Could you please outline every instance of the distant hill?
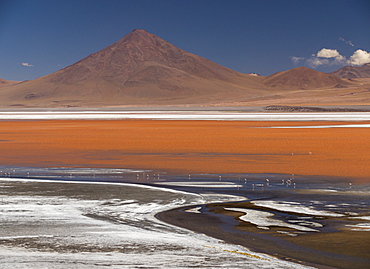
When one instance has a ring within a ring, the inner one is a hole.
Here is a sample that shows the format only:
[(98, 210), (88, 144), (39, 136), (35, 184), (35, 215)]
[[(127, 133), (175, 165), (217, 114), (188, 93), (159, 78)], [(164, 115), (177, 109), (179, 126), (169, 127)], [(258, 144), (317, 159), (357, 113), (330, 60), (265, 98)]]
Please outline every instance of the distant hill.
[(139, 104), (155, 104), (200, 103), (218, 101), (233, 100), (260, 91), (260, 82), (255, 78), (229, 69), (204, 58), (190, 53), (180, 49), (168, 42), (144, 30), (137, 29), (127, 35), (117, 42), (63, 69), (49, 75), (30, 81), (24, 82), (4, 90), (1, 94), (3, 101), (9, 105), (42, 106), (101, 106)]
[(370, 78), (370, 63), (368, 63), (358, 67), (350, 66), (346, 66), (339, 69), (335, 71), (330, 73), (331, 74), (341, 78), (353, 79), (356, 78)]
[(345, 87), (351, 85), (351, 83), (333, 75), (317, 71), (304, 67), (299, 67), (286, 71), (276, 73), (269, 76), (264, 79), (263, 82), (266, 86), (271, 87), (278, 88), (301, 89), (301, 90), (310, 89), (324, 88), (331, 87)]
[(5, 80), (0, 78), (0, 88), (7, 86), (12, 85), (19, 83), (19, 81), (13, 81)]

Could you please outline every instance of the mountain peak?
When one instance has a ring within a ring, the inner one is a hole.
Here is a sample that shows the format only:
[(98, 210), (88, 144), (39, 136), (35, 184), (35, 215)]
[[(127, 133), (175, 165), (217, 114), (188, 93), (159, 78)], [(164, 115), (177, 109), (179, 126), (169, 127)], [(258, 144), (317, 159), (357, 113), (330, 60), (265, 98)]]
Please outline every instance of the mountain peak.
[(305, 73), (316, 74), (321, 72), (302, 66), (301, 67), (297, 67), (284, 72), (297, 73)]
[(303, 66), (299, 66), (301, 67), (297, 67), (290, 70), (292, 71), (293, 70), (308, 71), (311, 72), (312, 71), (316, 71), (314, 70)]
[(149, 32), (143, 29), (139, 29), (137, 28), (135, 29), (130, 33), (139, 32), (149, 33)]
[(143, 29), (134, 29), (134, 30), (122, 38), (122, 39), (124, 38), (128, 38), (132, 36), (139, 36), (148, 38), (149, 36), (149, 38), (154, 36), (156, 36)]
[(185, 51), (157, 36), (142, 29), (136, 29), (111, 45), (65, 68), (46, 76), (29, 82), (25, 82), (18, 86), (19, 90), (15, 91), (9, 91), (9, 98), (13, 100), (24, 100), (31, 103), (42, 103), (51, 102), (57, 104), (64, 102), (83, 103), (89, 102), (123, 104), (143, 102), (147, 100), (194, 100), (199, 103), (200, 97), (211, 100), (216, 99), (225, 100), (225, 95), (229, 98), (234, 98), (238, 94), (243, 94), (244, 85), (256, 85), (255, 80), (204, 58)]
[[(110, 81), (114, 80), (116, 84), (124, 85), (133, 81), (138, 81), (135, 77), (139, 74), (146, 73), (151, 74), (150, 77), (146, 77), (144, 81), (155, 81), (170, 73), (178, 73), (178, 76), (183, 78), (191, 76), (226, 81), (230, 81), (235, 76), (241, 76), (241, 74), (196, 55), (192, 54), (181, 49), (166, 41), (161, 38), (142, 29), (136, 29), (118, 41), (100, 51), (95, 53), (76, 63), (57, 72), (51, 78), (50, 82), (66, 83), (71, 84), (79, 83), (86, 80), (101, 80)], [(144, 82), (141, 79), (140, 83)]]

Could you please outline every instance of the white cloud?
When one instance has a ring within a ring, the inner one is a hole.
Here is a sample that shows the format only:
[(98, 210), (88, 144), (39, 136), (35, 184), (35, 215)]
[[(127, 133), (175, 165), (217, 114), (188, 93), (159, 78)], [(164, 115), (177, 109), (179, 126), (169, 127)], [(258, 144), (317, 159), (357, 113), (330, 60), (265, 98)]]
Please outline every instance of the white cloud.
[(34, 67), (35, 66), (29, 63), (26, 63), (22, 62), (22, 64), (21, 62), (22, 66), (30, 67)]
[(340, 40), (353, 47), (355, 45), (351, 42), (353, 41), (347, 40), (343, 39), (345, 38), (339, 37), (339, 41)]
[(298, 57), (292, 56), (290, 57), (294, 64), (298, 64), (300, 62), (305, 60), (305, 58), (303, 57)]
[(314, 68), (325, 65), (330, 65), (328, 66), (337, 65), (354, 65), (358, 66), (363, 65), (370, 62), (370, 52), (360, 49), (356, 50), (353, 54), (349, 59), (342, 55), (335, 49), (330, 49), (324, 48), (320, 50), (315, 54), (311, 54), (310, 58), (292, 56), (290, 58), (294, 64), (302, 63), (307, 65), (312, 68)]
[(346, 62), (346, 58), (339, 53), (336, 49), (331, 49), (323, 48), (315, 54), (312, 54), (310, 58), (305, 60), (306, 64), (308, 64), (311, 68), (315, 68), (322, 65), (335, 65), (342, 64)]
[(317, 52), (316, 57), (331, 59), (334, 59), (334, 61), (330, 61), (331, 66), (332, 65), (339, 64), (344, 64), (346, 61), (346, 57), (342, 56), (336, 49), (328, 49), (324, 48)]
[(341, 57), (341, 56), (337, 50), (333, 49), (328, 49), (325, 48), (321, 49), (321, 50), (317, 52), (316, 56), (318, 57), (327, 58), (332, 58)]
[(329, 60), (324, 58), (324, 59), (316, 57), (312, 57), (308, 59), (306, 59), (307, 64), (311, 67), (314, 68), (315, 68), (321, 65), (327, 65), (329, 64)]
[(349, 59), (347, 62), (348, 64), (353, 65), (362, 65), (368, 63), (370, 63), (370, 53), (364, 50), (358, 49), (353, 54)]

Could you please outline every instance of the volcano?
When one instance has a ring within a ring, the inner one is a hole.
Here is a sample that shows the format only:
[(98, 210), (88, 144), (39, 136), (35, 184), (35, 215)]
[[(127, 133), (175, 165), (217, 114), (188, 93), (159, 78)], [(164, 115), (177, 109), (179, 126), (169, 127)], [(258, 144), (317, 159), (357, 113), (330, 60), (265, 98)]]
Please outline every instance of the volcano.
[(252, 96), (257, 92), (261, 91), (259, 79), (229, 69), (204, 58), (185, 51), (158, 37), (144, 30), (136, 29), (117, 42), (67, 67), (49, 75), (2, 89), (1, 93), (3, 104), (16, 106), (114, 106), (136, 104), (174, 104), (199, 103), (219, 101), (232, 101), (242, 97)]

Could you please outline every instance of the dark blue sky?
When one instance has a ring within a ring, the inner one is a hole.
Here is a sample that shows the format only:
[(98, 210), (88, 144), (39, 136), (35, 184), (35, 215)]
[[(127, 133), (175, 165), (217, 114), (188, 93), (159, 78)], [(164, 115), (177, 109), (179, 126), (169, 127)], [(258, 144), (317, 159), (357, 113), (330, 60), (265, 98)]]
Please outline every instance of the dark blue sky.
[(266, 75), (304, 65), (325, 72), (333, 71), (345, 65), (352, 64), (360, 65), (370, 60), (370, 1), (350, 0), (261, 0), (257, 1), (243, 0), (128, 0), (0, 0), (0, 78), (11, 80), (23, 80), (32, 79), (49, 74), (69, 65), (115, 42), (136, 28), (144, 29), (187, 51), (201, 56), (242, 73), (254, 72)]

